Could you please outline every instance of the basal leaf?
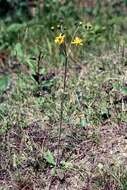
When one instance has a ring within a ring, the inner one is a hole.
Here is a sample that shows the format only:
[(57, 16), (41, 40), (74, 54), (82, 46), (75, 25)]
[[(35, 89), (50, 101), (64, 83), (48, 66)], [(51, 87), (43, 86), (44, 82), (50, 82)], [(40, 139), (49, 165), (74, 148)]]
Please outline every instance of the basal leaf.
[(121, 90), (121, 92), (125, 95), (127, 95), (127, 87), (123, 87)]
[(0, 93), (1, 93), (6, 90), (6, 87), (7, 89), (9, 82), (9, 78), (10, 80), (9, 76), (6, 75), (6, 76), (1, 77), (0, 80)]
[(53, 155), (49, 149), (48, 151), (44, 153), (44, 159), (51, 165), (55, 166), (56, 162), (55, 164), (55, 160), (53, 156)]

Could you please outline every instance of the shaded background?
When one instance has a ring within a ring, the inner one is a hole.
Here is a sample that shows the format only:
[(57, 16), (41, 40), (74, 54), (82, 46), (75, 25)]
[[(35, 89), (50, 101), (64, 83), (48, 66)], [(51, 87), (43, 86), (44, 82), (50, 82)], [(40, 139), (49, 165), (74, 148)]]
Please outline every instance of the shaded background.
[(110, 12), (112, 8), (112, 13), (115, 15), (122, 15), (126, 14), (127, 10), (127, 0), (112, 0), (114, 1), (106, 0), (78, 0), (50, 0), (22, 0), (0, 0), (0, 17), (3, 18), (7, 18), (5, 19), (9, 21), (11, 20), (20, 22), (24, 20), (25, 19), (30, 19), (36, 16), (40, 16), (41, 17), (46, 15), (48, 19), (49, 19), (51, 14), (55, 20), (57, 17), (64, 16), (62, 17), (71, 16), (77, 17), (77, 15), (81, 14), (82, 10), (86, 17), (87, 16), (97, 16), (97, 15), (101, 9), (102, 8), (107, 8), (109, 12)]

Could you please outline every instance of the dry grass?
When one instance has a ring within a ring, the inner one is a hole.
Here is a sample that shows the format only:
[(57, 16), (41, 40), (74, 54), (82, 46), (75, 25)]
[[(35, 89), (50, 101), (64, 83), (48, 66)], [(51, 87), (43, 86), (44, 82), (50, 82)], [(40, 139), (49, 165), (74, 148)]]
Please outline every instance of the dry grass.
[[(2, 129), (0, 137), (1, 144), (0, 163), (0, 178), (1, 190), (47, 190), (51, 182), (51, 189), (66, 190), (126, 190), (126, 184), (127, 142), (127, 138), (126, 134), (127, 128), (127, 122), (126, 101), (124, 101), (124, 111), (123, 109), (121, 99), (123, 96), (120, 91), (113, 88), (113, 85), (118, 83), (122, 85), (126, 78), (126, 67), (125, 62), (122, 62), (121, 51), (114, 50), (100, 55), (90, 54), (86, 56), (85, 61), (78, 63), (72, 63), (68, 76), (68, 88), (67, 101), (65, 101), (64, 119), (62, 137), (62, 147), (61, 152), (62, 156), (62, 160), (66, 161), (71, 165), (67, 169), (63, 168), (54, 176), (52, 176), (52, 166), (44, 159), (44, 152), (49, 149), (56, 159), (58, 133), (59, 117), (61, 85), (61, 81), (62, 70), (57, 71), (57, 82), (49, 94), (47, 93), (40, 97), (36, 97), (33, 92), (36, 88), (36, 83), (24, 73), (13, 75), (12, 80), (17, 81), (11, 94), (7, 93), (6, 98), (0, 105), (4, 107), (0, 124)], [(86, 119), (87, 123), (83, 126), (81, 124), (81, 119)], [(110, 110), (110, 114), (102, 111), (105, 107)], [(77, 71), (77, 65), (81, 68)]]

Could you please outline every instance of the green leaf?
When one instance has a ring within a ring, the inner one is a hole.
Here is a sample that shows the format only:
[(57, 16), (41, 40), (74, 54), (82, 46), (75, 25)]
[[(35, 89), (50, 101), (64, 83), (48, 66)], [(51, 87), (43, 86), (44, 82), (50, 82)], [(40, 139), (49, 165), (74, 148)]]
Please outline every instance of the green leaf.
[(34, 72), (35, 74), (36, 68), (36, 66), (33, 60), (30, 59), (30, 57), (26, 57), (25, 61), (28, 65), (30, 68), (33, 74)]
[(0, 93), (1, 93), (7, 89), (9, 82), (9, 76), (4, 76), (0, 78)]
[(18, 32), (22, 29), (20, 28), (23, 28), (23, 24), (19, 24), (15, 23), (13, 24), (12, 24), (8, 27), (7, 31), (10, 32)]
[(24, 55), (21, 43), (17, 43), (14, 48), (14, 52), (13, 52), (15, 56), (16, 54), (18, 58), (21, 59), (25, 56)]
[(118, 90), (118, 92), (121, 88), (120, 84), (119, 83), (116, 83), (112, 84), (114, 90)]
[(65, 169), (69, 169), (73, 168), (73, 164), (71, 162), (67, 162), (63, 160), (61, 163), (64, 170)]
[(121, 87), (121, 92), (125, 95), (127, 95), (127, 87), (123, 87), (122, 89)]
[(55, 166), (56, 165), (53, 155), (49, 149), (48, 151), (44, 153), (44, 159), (51, 165)]
[(87, 126), (88, 124), (86, 120), (87, 119), (82, 119), (84, 118), (80, 119), (80, 127), (83, 128)]

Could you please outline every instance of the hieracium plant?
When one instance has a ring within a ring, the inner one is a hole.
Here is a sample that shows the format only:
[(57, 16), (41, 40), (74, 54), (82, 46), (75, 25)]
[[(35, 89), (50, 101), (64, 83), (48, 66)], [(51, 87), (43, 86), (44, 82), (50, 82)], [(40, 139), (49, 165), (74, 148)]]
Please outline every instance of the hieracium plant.
[(57, 150), (57, 154), (56, 167), (58, 167), (60, 166), (61, 158), (60, 152), (61, 148), (61, 139), (62, 129), (63, 121), (64, 103), (65, 98), (67, 83), (67, 79), (68, 67), (69, 57), (71, 46), (77, 46), (75, 47), (82, 46), (83, 46), (84, 41), (78, 34), (77, 36), (81, 23), (79, 23), (76, 28), (72, 37), (71, 38), (69, 42), (68, 41), (67, 35), (64, 29), (63, 25), (59, 26), (59, 32), (57, 36), (56, 36), (54, 40), (55, 44), (57, 44), (59, 48), (59, 54), (62, 54), (64, 57), (64, 69), (63, 86), (63, 91), (61, 97), (60, 114), (60, 121), (59, 126), (58, 139)]

